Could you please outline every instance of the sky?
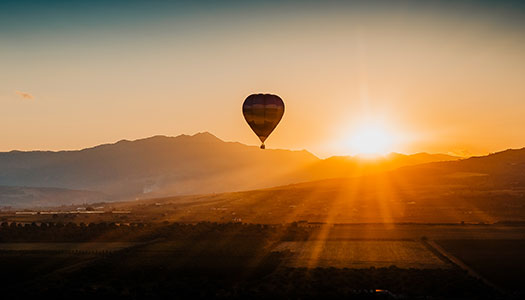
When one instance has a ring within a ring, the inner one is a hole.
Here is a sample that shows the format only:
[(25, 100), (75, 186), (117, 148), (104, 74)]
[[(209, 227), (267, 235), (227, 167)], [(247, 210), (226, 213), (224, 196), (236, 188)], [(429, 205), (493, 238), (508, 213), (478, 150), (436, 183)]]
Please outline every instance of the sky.
[(156, 135), (173, 136), (208, 131), (224, 140), (256, 145), (260, 142), (243, 120), (241, 105), (248, 95), (261, 92), (278, 94), (285, 102), (286, 110), (282, 121), (266, 142), (267, 148), (306, 149), (321, 157), (357, 154), (363, 150), (359, 143), (374, 140), (384, 152), (416, 153), (420, 152), (480, 155), (511, 148), (525, 148), (525, 3), (518, 1), (299, 1), (58, 1), (4, 1), (0, 6), (0, 151), (78, 149), (125, 139), (131, 140)]

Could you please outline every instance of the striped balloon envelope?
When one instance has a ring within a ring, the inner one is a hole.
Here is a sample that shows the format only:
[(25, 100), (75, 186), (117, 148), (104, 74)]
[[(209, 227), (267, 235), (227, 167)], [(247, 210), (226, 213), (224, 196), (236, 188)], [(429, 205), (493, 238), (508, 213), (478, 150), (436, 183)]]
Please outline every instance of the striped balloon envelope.
[(243, 104), (243, 114), (246, 121), (254, 132), (259, 138), (262, 143), (260, 148), (265, 150), (265, 146), (264, 142), (273, 131), (281, 120), (284, 113), (284, 103), (279, 96), (270, 94), (252, 94), (246, 98)]

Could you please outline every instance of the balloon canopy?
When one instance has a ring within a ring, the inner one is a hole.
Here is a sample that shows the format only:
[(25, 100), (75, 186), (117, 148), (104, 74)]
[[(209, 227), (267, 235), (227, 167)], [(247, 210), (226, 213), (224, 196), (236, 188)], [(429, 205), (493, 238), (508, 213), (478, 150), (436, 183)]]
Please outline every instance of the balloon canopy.
[(264, 141), (265, 141), (279, 123), (284, 113), (284, 103), (279, 96), (270, 94), (252, 94), (246, 98), (243, 104), (243, 114), (245, 119), (251, 128), (261, 141), (262, 142), (261, 149), (265, 149)]

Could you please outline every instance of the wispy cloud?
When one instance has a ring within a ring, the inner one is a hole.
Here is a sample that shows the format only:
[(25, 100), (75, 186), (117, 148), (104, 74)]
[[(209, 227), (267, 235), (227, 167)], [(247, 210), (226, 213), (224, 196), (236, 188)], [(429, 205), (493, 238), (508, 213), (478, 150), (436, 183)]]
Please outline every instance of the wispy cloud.
[(30, 100), (34, 99), (33, 95), (29, 93), (19, 91), (15, 91), (15, 94), (23, 98), (24, 99), (30, 99)]

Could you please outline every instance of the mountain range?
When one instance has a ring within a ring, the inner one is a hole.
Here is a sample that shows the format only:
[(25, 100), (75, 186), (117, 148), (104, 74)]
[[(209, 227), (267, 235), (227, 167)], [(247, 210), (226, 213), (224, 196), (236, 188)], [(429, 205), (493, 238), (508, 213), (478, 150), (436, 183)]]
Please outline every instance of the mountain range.
[(132, 141), (125, 140), (76, 151), (13, 151), (0, 153), (0, 206), (26, 207), (31, 206), (52, 206), (70, 203), (125, 200), (177, 195), (202, 194), (249, 190), (322, 179), (342, 177), (356, 177), (429, 162), (455, 160), (459, 158), (447, 155), (422, 153), (411, 155), (393, 154), (377, 159), (370, 159), (354, 156), (321, 159), (306, 151), (275, 150), (269, 149), (265, 150), (235, 142), (224, 142), (208, 132), (191, 135), (182, 135), (175, 137), (158, 136)]

